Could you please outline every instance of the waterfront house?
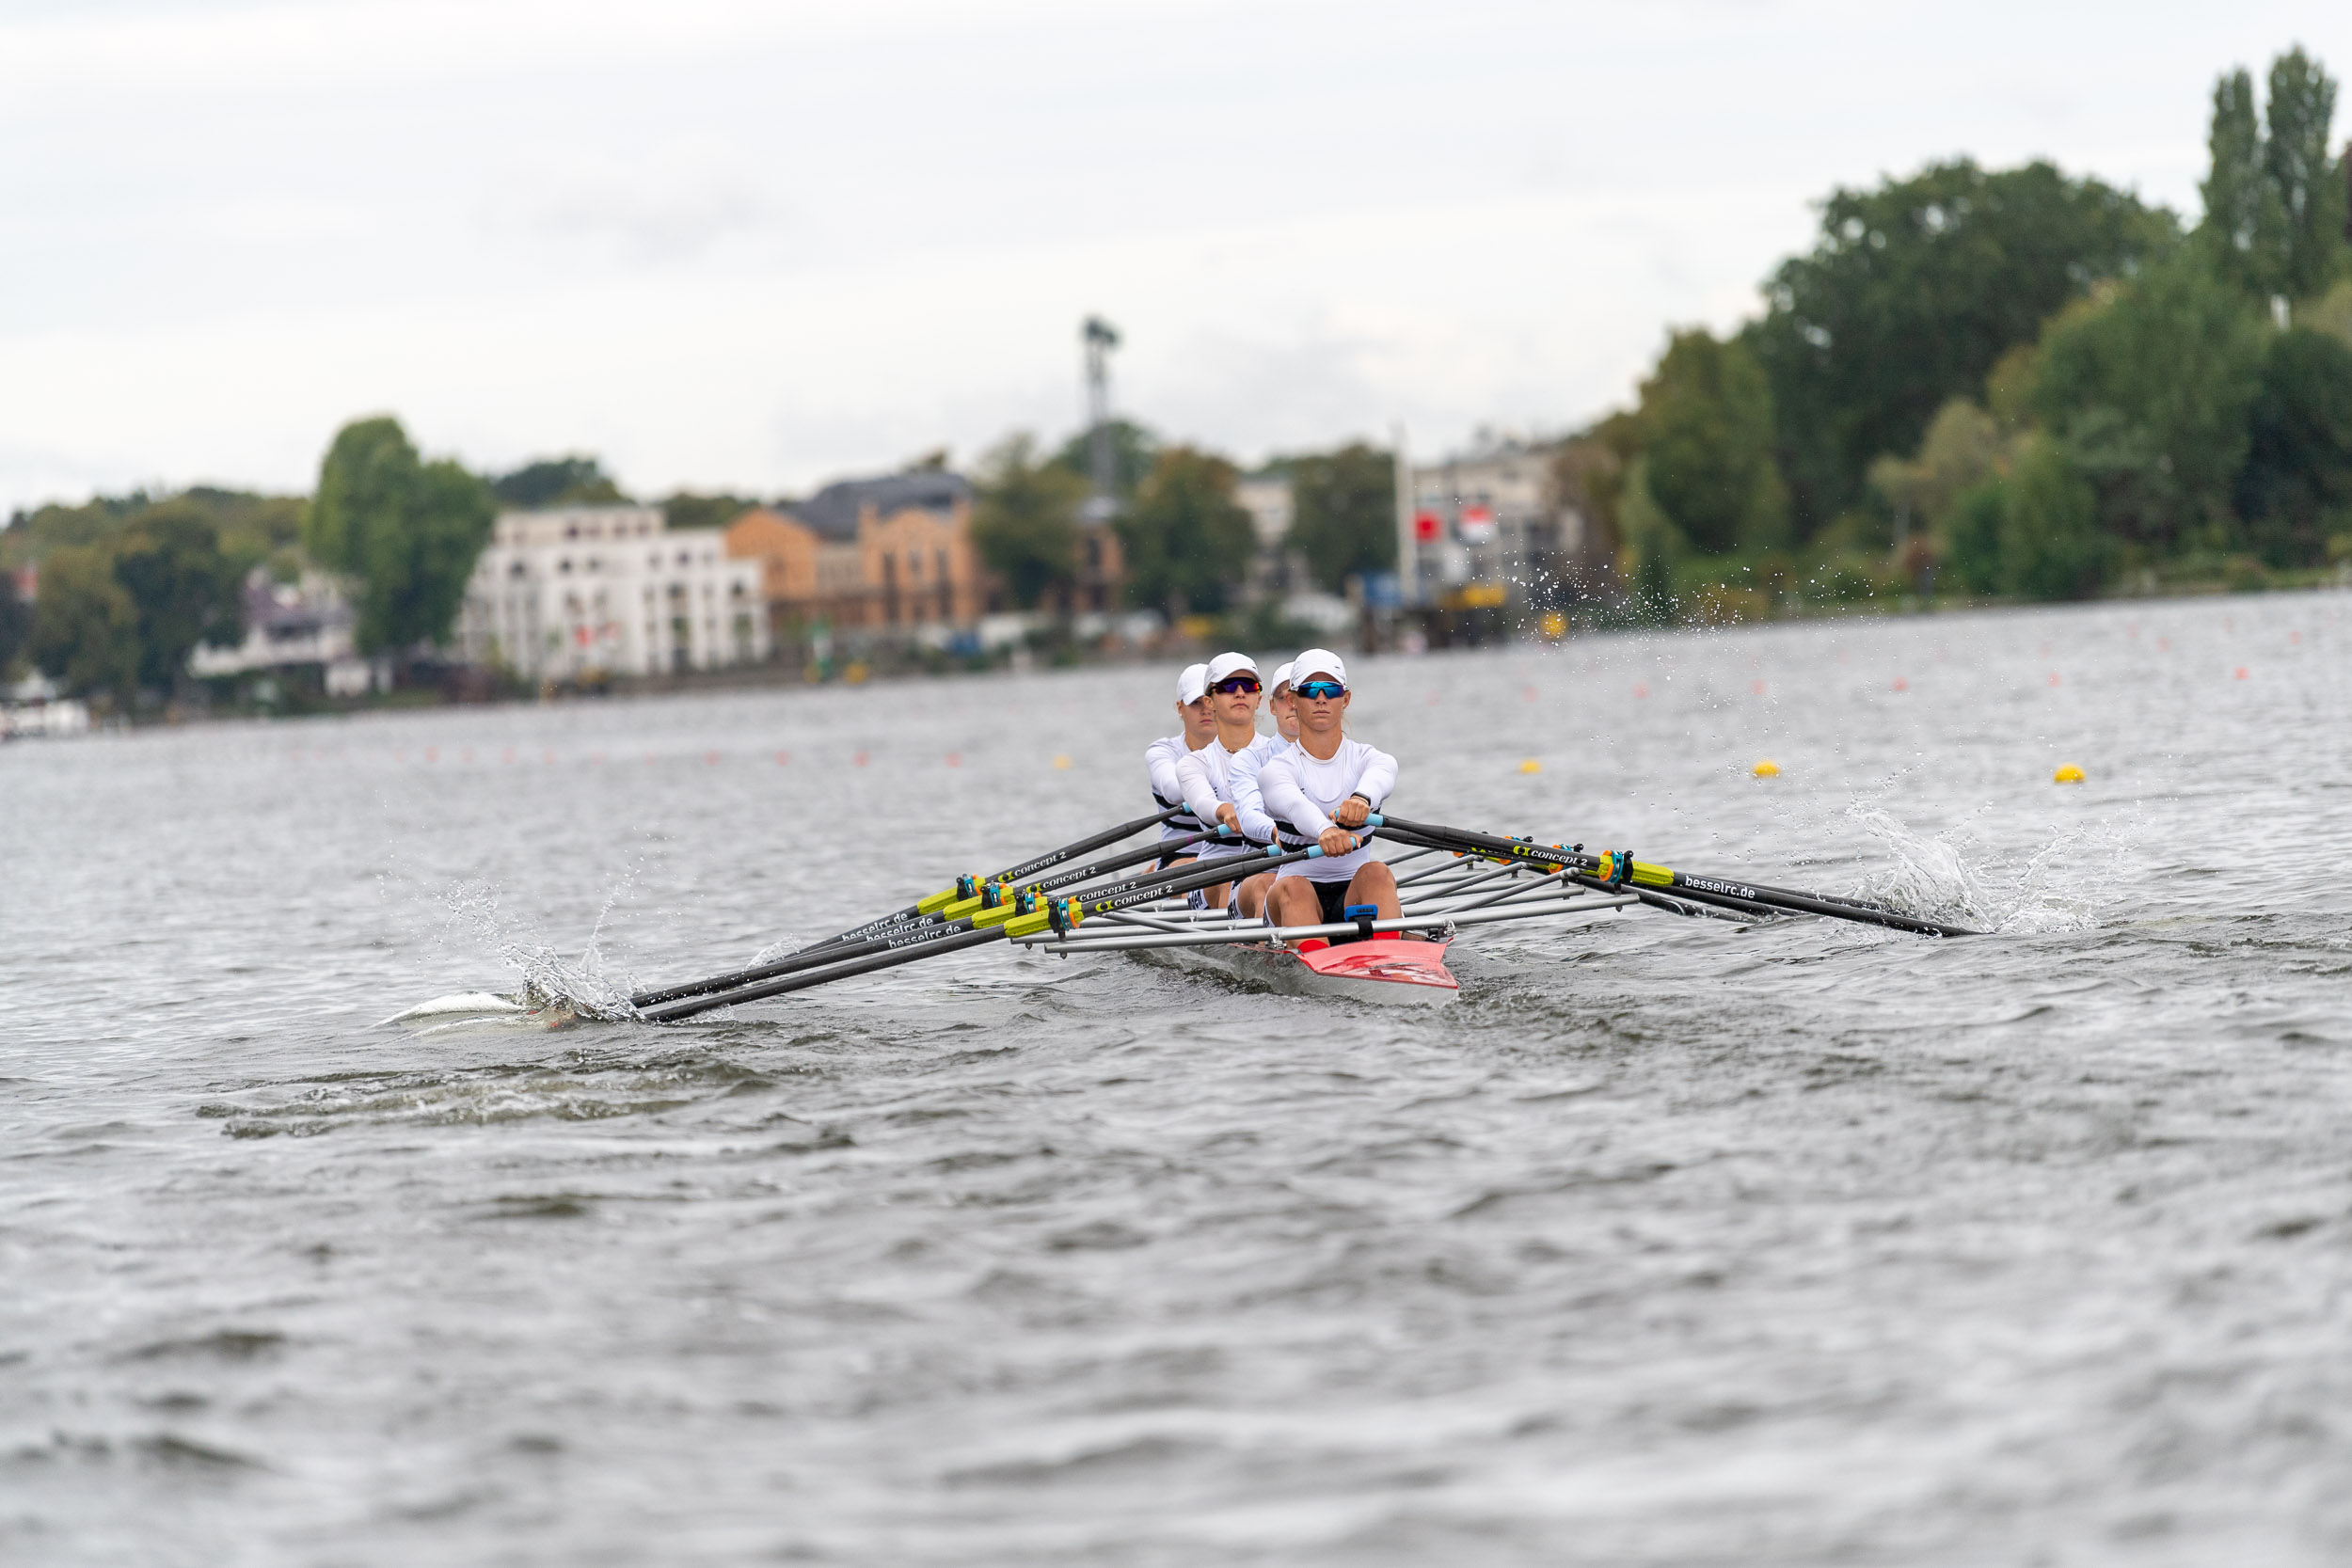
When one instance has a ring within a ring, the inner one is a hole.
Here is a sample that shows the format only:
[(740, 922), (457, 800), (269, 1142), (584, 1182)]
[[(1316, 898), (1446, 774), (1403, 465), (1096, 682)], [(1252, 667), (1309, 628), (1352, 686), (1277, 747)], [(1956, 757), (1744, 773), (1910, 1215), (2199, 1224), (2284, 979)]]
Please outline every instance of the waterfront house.
[(764, 660), (771, 647), (759, 563), (732, 557), (719, 530), (669, 530), (660, 509), (635, 506), (573, 506), (501, 515), (469, 584), (458, 625), (458, 645), (469, 662), (501, 665), (526, 678), (543, 681), (719, 668)]

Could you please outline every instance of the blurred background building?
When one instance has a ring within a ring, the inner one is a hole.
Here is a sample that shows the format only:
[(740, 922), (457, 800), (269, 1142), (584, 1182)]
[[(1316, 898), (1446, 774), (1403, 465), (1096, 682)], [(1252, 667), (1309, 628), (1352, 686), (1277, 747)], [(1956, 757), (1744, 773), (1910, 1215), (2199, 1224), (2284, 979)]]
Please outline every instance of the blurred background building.
[(1490, 626), (1497, 630), (1525, 611), (1553, 611), (1587, 593), (1605, 564), (1593, 555), (1597, 542), (1581, 512), (1562, 496), (1554, 475), (1559, 444), (1481, 431), (1470, 449), (1430, 462), (1402, 464), (1409, 490), (1409, 511), (1400, 530), (1399, 599), (1426, 619), (1438, 640), (1479, 639)]
[(246, 576), (243, 594), (244, 640), (226, 649), (199, 643), (189, 654), (188, 673), (198, 680), (262, 674), (298, 681), (330, 697), (349, 698), (389, 688), (389, 660), (362, 658), (355, 643), (355, 615), (342, 590), (331, 574), (304, 570), (295, 582), (278, 582), (266, 567), (254, 567)]
[(670, 530), (658, 507), (578, 506), (501, 514), (472, 573), (459, 617), (457, 642), (467, 661), (503, 667), (523, 677), (542, 681), (714, 669), (763, 660), (771, 648), (761, 562), (732, 556), (715, 530)]

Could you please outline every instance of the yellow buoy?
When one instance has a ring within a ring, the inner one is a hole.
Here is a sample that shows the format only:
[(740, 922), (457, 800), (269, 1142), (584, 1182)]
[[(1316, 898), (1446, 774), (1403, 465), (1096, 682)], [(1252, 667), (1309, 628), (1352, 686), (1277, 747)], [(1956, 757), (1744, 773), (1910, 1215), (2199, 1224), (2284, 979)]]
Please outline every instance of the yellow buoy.
[(2086, 774), (2080, 767), (2073, 764), (2066, 764), (2058, 768), (2053, 775), (2054, 784), (2080, 784), (2086, 782)]
[(1760, 778), (1778, 777), (1781, 770), (1776, 763), (1769, 759), (1762, 759), (1756, 763), (1752, 770), (1753, 776)]
[(1067, 754), (1057, 754), (1053, 759), (1054, 768), (1060, 770), (1068, 770), (1072, 766), (1072, 760)]
[(1533, 774), (1540, 772), (1541, 765), (1539, 761), (1532, 757), (1523, 761), (1519, 767), (1519, 772), (1523, 774)]

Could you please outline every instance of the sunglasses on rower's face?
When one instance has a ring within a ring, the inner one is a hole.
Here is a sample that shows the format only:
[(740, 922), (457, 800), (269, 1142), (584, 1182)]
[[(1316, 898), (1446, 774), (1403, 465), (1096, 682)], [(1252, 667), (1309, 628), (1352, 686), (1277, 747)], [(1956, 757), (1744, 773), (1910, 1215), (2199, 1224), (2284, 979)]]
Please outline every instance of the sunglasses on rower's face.
[(1228, 678), (1218, 683), (1213, 689), (1223, 694), (1256, 693), (1262, 689), (1261, 682), (1255, 676), (1236, 675)]
[(1311, 700), (1323, 700), (1335, 699), (1346, 694), (1347, 689), (1339, 682), (1327, 680), (1311, 680), (1294, 687), (1295, 695)]

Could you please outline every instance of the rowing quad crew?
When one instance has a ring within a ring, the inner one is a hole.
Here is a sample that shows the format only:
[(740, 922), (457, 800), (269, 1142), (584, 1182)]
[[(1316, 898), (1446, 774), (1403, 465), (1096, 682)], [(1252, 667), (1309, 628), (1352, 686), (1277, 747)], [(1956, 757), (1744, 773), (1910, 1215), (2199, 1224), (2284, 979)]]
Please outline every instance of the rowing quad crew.
[[(1292, 850), (1316, 845), (1322, 853), (1193, 895), (1203, 906), (1287, 927), (1399, 917), (1395, 877), (1356, 833), (1396, 786), (1397, 764), (1390, 754), (1343, 735), (1343, 720), (1351, 699), (1344, 664), (1337, 653), (1314, 647), (1277, 669), (1268, 684), (1247, 655), (1232, 652), (1186, 668), (1178, 677), (1176, 708), (1184, 730), (1147, 748), (1146, 764), (1154, 799), (1163, 809), (1184, 809), (1162, 828), (1165, 840), (1221, 826), (1236, 838), (1208, 841), (1168, 864), (1242, 857), (1267, 844)], [(1261, 736), (1255, 724), (1262, 701), (1269, 705), (1278, 734)]]

